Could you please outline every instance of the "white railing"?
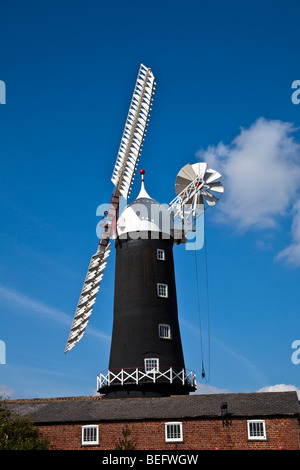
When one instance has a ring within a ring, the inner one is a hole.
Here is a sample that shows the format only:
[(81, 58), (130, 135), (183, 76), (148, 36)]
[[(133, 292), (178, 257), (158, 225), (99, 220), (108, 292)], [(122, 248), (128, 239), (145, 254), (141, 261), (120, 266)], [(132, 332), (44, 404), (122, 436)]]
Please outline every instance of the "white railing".
[(165, 381), (171, 384), (175, 381), (183, 385), (188, 385), (196, 388), (196, 374), (192, 371), (188, 371), (183, 369), (177, 372), (171, 367), (164, 371), (155, 369), (145, 372), (139, 368), (129, 369), (120, 369), (115, 372), (108, 370), (100, 373), (97, 377), (97, 391), (100, 391), (103, 387), (107, 387), (115, 384), (119, 385), (130, 384), (134, 384), (138, 385), (142, 383), (152, 382), (153, 383)]

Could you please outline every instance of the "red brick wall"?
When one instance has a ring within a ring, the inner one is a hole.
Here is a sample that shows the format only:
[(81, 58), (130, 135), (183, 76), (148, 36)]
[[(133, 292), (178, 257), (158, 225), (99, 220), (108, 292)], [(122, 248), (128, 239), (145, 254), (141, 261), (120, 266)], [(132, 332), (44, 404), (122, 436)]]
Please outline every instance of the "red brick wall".
[[(169, 420), (161, 421), (141, 421), (127, 422), (131, 431), (130, 439), (136, 441), (136, 450), (182, 450), (225, 449), (229, 450), (242, 449), (278, 449), (282, 447), (287, 450), (299, 450), (298, 427), (298, 422), (296, 418), (290, 418), (265, 419), (266, 427), (267, 441), (248, 441), (247, 432), (247, 419), (232, 419), (231, 425), (225, 427), (220, 419), (198, 419), (180, 420), (183, 424), (183, 442), (177, 443), (165, 443), (164, 423)], [(103, 423), (84, 423), (88, 424), (99, 424), (99, 446), (81, 446), (81, 424), (59, 425), (47, 425), (39, 427), (42, 436), (49, 439), (54, 449), (69, 450), (86, 449), (109, 450), (114, 450), (119, 438), (122, 438), (122, 431), (126, 422), (107, 422)]]

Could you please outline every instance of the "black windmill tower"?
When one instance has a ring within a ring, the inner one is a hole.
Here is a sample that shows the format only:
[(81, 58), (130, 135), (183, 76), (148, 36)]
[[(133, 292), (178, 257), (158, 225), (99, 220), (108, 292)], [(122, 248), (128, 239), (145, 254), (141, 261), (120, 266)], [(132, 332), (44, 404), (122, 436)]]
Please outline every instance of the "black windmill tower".
[(155, 82), (152, 71), (141, 63), (112, 178), (115, 187), (109, 208), (101, 224), (103, 229), (98, 248), (91, 260), (70, 331), (65, 351), (70, 351), (83, 336), (92, 311), (111, 247), (110, 239), (114, 240), (116, 252), (115, 276), (114, 311), (109, 369), (98, 376), (97, 381), (98, 392), (108, 398), (181, 395), (188, 394), (196, 389), (196, 378), (194, 373), (185, 369), (179, 325), (173, 254), (173, 245), (187, 242), (186, 231), (195, 230), (194, 222), (197, 211), (203, 214), (206, 204), (210, 206), (216, 204), (218, 197), (223, 191), (219, 173), (208, 168), (206, 163), (188, 164), (179, 171), (175, 184), (176, 197), (167, 207), (151, 198), (145, 189), (144, 170), (140, 171), (142, 178), (139, 196), (119, 214), (120, 201), (122, 196), (127, 200), (144, 138), (153, 96)]

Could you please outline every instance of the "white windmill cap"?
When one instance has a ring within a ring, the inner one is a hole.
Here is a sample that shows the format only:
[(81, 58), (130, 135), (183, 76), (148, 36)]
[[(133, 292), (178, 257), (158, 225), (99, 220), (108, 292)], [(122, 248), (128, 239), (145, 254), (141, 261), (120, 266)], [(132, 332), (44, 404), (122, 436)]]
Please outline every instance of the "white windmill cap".
[[(145, 170), (140, 170), (141, 177), (141, 188), (139, 194), (135, 200), (125, 207), (118, 219), (114, 236), (114, 238), (124, 236), (130, 233), (143, 232), (144, 236), (140, 238), (145, 238), (145, 233), (151, 232), (162, 233), (164, 238), (168, 238), (173, 237), (173, 224), (172, 217), (167, 208), (168, 207), (158, 202), (150, 197), (145, 188), (144, 179)], [(134, 238), (139, 238), (137, 234), (131, 237)]]

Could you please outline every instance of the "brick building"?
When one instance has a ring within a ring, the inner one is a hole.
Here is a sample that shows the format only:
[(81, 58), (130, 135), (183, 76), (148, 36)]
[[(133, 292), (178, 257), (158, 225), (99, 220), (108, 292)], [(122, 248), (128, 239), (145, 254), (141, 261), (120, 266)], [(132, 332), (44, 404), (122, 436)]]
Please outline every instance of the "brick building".
[(109, 400), (93, 396), (62, 398), (13, 400), (9, 401), (9, 409), (22, 415), (30, 415), (32, 420), (39, 428), (42, 436), (48, 438), (53, 449), (62, 450), (114, 450), (126, 424), (131, 431), (130, 440), (135, 441), (135, 450), (162, 450), (166, 451), (199, 450), (239, 450), (275, 449), (299, 450), (299, 403), (296, 392), (279, 392), (277, 393), (247, 393), (175, 396), (156, 398), (128, 398)]

